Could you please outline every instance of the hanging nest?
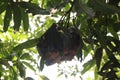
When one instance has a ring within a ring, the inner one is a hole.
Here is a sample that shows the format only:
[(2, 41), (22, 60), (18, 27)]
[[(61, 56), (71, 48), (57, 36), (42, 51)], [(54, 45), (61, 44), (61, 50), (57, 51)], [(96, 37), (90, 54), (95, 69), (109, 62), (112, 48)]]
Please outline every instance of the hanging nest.
[(58, 26), (60, 25), (54, 23), (46, 32), (46, 33), (41, 36), (40, 39), (39, 43), (37, 45), (37, 49), (39, 53), (42, 58), (43, 59), (44, 59), (45, 64), (49, 66), (50, 65), (54, 64), (55, 63), (60, 63), (62, 61), (72, 60), (73, 58), (77, 53), (80, 48), (80, 45), (82, 41), (81, 42), (80, 36), (77, 32), (75, 28), (69, 28), (71, 29), (65, 28), (67, 29), (60, 29), (62, 28)]

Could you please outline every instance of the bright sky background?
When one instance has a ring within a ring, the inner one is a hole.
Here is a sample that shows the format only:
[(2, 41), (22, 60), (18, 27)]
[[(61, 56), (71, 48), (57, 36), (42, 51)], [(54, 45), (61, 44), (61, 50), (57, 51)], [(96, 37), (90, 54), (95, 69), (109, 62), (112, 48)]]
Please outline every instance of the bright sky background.
[[(92, 80), (92, 79), (94, 76), (94, 72), (92, 71), (90, 71), (86, 73), (83, 75), (82, 75), (79, 73), (77, 73), (76, 77), (72, 76), (68, 76), (70, 77), (66, 79), (65, 76), (63, 76), (57, 77), (58, 73), (59, 74), (57, 66), (59, 65), (57, 64), (55, 64), (51, 66), (45, 66), (45, 67), (42, 72), (37, 72), (37, 74), (41, 75), (45, 75), (47, 77), (51, 80), (81, 80), (79, 76), (81, 76), (83, 80), (87, 80), (89, 79), (87, 78), (92, 78), (88, 80), (91, 80)], [(82, 63), (79, 61), (74, 60), (70, 61), (66, 62), (68, 63), (63, 62), (60, 64), (60, 68), (66, 69), (69, 70), (70, 71), (74, 71), (69, 69), (68, 69), (67, 66), (73, 66), (77, 65), (79, 70), (81, 71), (83, 69), (82, 65), (84, 65), (82, 64), (91, 59), (91, 57), (89, 54), (87, 58), (86, 56), (86, 58)], [(38, 77), (39, 79), (38, 75), (34, 74), (35, 73), (30, 70), (27, 70), (27, 76), (34, 78), (35, 80), (39, 80)], [(63, 67), (66, 66), (66, 67), (66, 68)]]

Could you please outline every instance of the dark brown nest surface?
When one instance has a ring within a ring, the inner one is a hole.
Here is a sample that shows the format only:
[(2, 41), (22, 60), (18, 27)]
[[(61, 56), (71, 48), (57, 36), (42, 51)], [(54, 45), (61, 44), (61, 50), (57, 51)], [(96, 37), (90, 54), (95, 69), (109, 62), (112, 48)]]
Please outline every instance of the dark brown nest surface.
[(40, 55), (44, 61), (46, 65), (51, 65), (55, 63), (59, 63), (63, 61), (69, 61), (73, 59), (73, 58), (77, 53), (80, 47), (81, 43), (80, 35), (76, 30), (75, 28), (63, 28), (59, 27), (59, 25), (54, 23), (46, 32), (46, 33), (41, 36), (38, 45), (37, 43), (37, 48)]

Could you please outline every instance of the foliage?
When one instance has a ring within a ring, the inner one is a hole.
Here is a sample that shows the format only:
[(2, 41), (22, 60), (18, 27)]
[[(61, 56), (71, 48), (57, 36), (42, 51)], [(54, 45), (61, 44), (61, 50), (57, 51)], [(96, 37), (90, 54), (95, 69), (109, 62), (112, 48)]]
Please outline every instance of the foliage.
[[(73, 79), (74, 79), (78, 80), (76, 79), (83, 80), (81, 74), (80, 75), (81, 70), (80, 69), (82, 68), (79, 68), (83, 66), (79, 64), (81, 63), (76, 59), (78, 58), (73, 58), (75, 59), (71, 61), (66, 63), (67, 62), (63, 62), (62, 65), (58, 65), (58, 75), (56, 76), (61, 77), (62, 77), (63, 80), (65, 76), (65, 79), (67, 80), (68, 78), (68, 80), (72, 78)], [(72, 65), (71, 63), (72, 61)]]
[[(0, 0), (0, 35), (1, 40), (0, 43), (0, 78), (2, 78), (6, 80), (18, 80), (18, 76), (25, 78), (25, 70), (26, 66), (35, 71), (32, 64), (29, 64), (28, 60), (29, 61), (34, 62), (32, 63), (37, 64), (34, 58), (32, 57), (33, 53), (37, 53), (37, 51), (33, 48), (37, 43), (38, 39), (45, 31), (47, 29), (50, 27), (51, 23), (59, 23), (59, 26), (68, 28), (71, 27), (77, 28), (80, 35), (84, 43), (85, 44), (80, 44), (84, 47), (81, 47), (79, 52), (76, 56), (78, 57), (78, 59), (82, 57), (84, 58), (89, 54), (93, 55), (93, 59), (92, 59), (83, 65), (84, 68), (82, 72), (83, 74), (93, 67), (97, 67), (94, 74), (98, 74), (102, 76), (103, 80), (107, 79), (108, 80), (115, 80), (120, 79), (119, 73), (120, 67), (120, 43), (119, 39), (120, 23), (120, 17), (119, 0), (56, 0), (40, 0), (42, 1), (36, 0), (27, 0), (29, 1), (23, 0)], [(37, 19), (33, 23), (37, 26), (35, 31), (31, 32), (30, 27), (31, 26), (29, 21), (34, 17), (36, 16), (34, 15), (47, 15), (46, 19), (45, 17), (45, 22), (43, 23)], [(59, 22), (54, 19), (57, 18), (60, 17)], [(96, 76), (95, 76), (95, 80), (96, 80), (100, 77)], [(42, 63), (41, 67), (41, 70), (44, 66)], [(84, 53), (83, 55), (80, 53)], [(33, 16), (30, 15), (32, 14)], [(25, 42), (22, 41), (27, 41)]]

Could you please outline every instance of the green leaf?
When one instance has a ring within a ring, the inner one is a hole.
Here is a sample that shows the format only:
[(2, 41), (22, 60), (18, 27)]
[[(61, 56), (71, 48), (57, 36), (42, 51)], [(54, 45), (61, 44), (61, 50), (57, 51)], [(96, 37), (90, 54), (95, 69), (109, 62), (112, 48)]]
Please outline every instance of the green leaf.
[(22, 18), (24, 31), (28, 31), (29, 25), (29, 18), (27, 13), (25, 13), (25, 9), (21, 8)]
[(47, 8), (48, 7), (47, 4), (48, 0), (43, 0), (42, 3), (42, 7)]
[(99, 12), (110, 14), (108, 13), (112, 14), (110, 13), (116, 13), (120, 14), (120, 9), (118, 7), (108, 4), (106, 4), (105, 0), (104, 2), (99, 0), (89, 0), (90, 7), (91, 5), (93, 9), (97, 11), (101, 11)]
[(103, 48), (101, 46), (99, 49), (98, 47), (95, 53), (95, 56), (93, 57), (95, 57), (98, 70), (99, 70), (102, 57), (103, 53), (102, 52)]
[(42, 57), (40, 61), (40, 70), (42, 71), (44, 67), (44, 58)]
[(50, 27), (54, 22), (55, 24), (55, 20), (51, 19), (50, 17), (46, 17), (46, 21), (45, 22), (42, 26), (42, 27), (46, 27), (46, 28)]
[(84, 2), (80, 0), (76, 0), (75, 3), (75, 10), (76, 10), (78, 14), (85, 13), (89, 16), (92, 17), (93, 17), (95, 13), (94, 12), (91, 8), (86, 5), (85, 2)]
[(3, 25), (3, 18), (2, 17), (4, 16), (0, 15), (0, 25)]
[(39, 80), (49, 80), (46, 76), (42, 75), (40, 75)]
[(27, 9), (25, 10), (29, 13), (32, 13), (34, 15), (39, 14), (46, 15), (50, 14), (49, 11), (38, 6), (37, 4), (28, 2), (19, 2), (19, 4), (22, 8)]
[(10, 24), (10, 19), (11, 21), (12, 15), (11, 6), (9, 5), (7, 5), (6, 12), (4, 18), (4, 25), (3, 30), (6, 31), (7, 31)]
[(13, 66), (10, 66), (10, 69), (13, 74), (12, 77), (12, 79), (17, 80), (18, 80), (18, 76), (16, 71), (15, 70)]
[(21, 55), (20, 58), (20, 59), (25, 60), (33, 60), (32, 56), (28, 53), (25, 53)]
[(105, 48), (105, 50), (107, 54), (107, 55), (110, 60), (111, 61), (115, 63), (118, 63), (118, 61), (116, 57), (115, 56), (112, 51), (111, 51), (107, 48)]
[(9, 64), (7, 59), (0, 59), (0, 64), (5, 65), (3, 66), (9, 67), (11, 65)]
[(95, 67), (94, 72), (94, 79), (97, 80), (99, 76), (98, 77), (98, 72), (97, 67)]
[(0, 0), (0, 2), (8, 2), (10, 0)]
[(20, 8), (18, 5), (14, 4), (12, 6), (13, 10), (13, 14), (14, 26), (13, 25), (14, 30), (19, 31), (19, 30), (21, 23), (21, 17), (22, 19)]
[(0, 14), (5, 11), (6, 7), (6, 4), (1, 4), (0, 7)]
[(88, 45), (84, 45), (83, 49), (84, 51), (84, 58), (90, 53), (91, 49), (92, 49), (90, 44)]
[(79, 50), (76, 55), (78, 59), (79, 61), (79, 58), (82, 62), (82, 49), (79, 49)]
[(115, 26), (111, 27), (113, 26), (109, 27), (108, 28), (108, 29), (110, 32), (114, 37), (115, 38), (119, 40), (118, 34), (116, 33), (113, 27)]
[(102, 72), (105, 70), (107, 70), (111, 68), (112, 66), (111, 65), (111, 61), (108, 61), (102, 66), (101, 71)]
[(25, 67), (24, 66), (21, 62), (17, 62), (17, 67), (20, 73), (20, 76), (24, 78), (26, 73), (25, 71)]
[[(113, 40), (114, 43), (112, 44), (116, 47), (113, 48), (113, 51), (118, 51), (119, 54), (119, 51), (120, 51), (120, 40), (115, 39)], [(115, 43), (115, 44), (114, 44)]]
[(13, 48), (13, 50), (17, 51), (29, 48), (36, 46), (39, 41), (39, 39), (37, 37), (36, 39), (32, 39), (22, 43)]
[(39, 0), (32, 0), (33, 3), (39, 4)]
[(33, 66), (34, 65), (30, 65), (32, 64), (24, 61), (21, 62), (24, 64), (29, 68), (34, 71), (36, 71)]
[(83, 74), (93, 67), (95, 65), (95, 61), (96, 60), (92, 59), (91, 60), (84, 64), (83, 67), (84, 68), (81, 73)]

